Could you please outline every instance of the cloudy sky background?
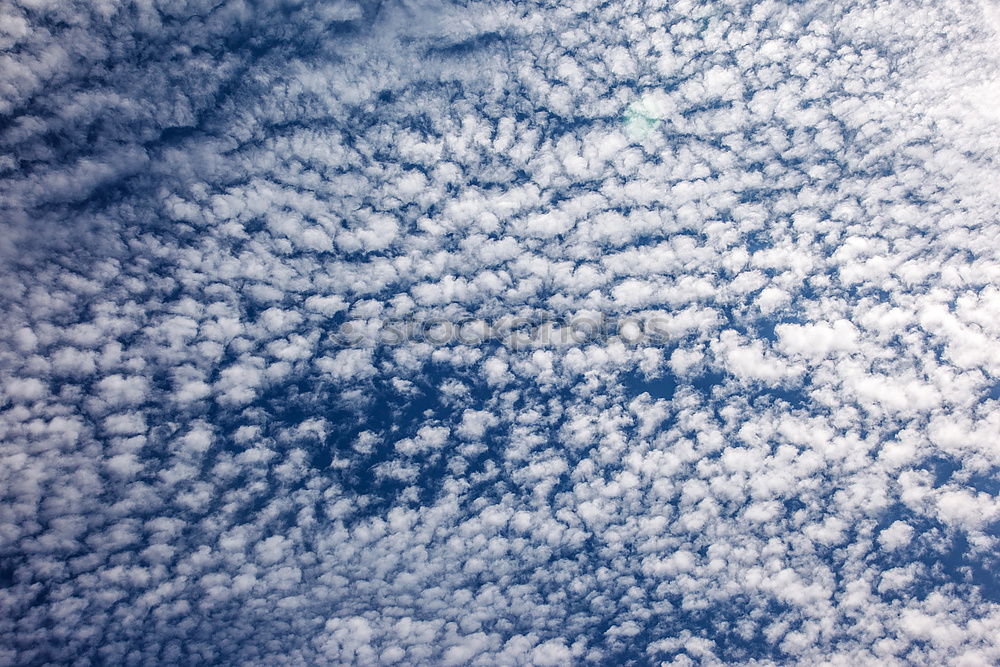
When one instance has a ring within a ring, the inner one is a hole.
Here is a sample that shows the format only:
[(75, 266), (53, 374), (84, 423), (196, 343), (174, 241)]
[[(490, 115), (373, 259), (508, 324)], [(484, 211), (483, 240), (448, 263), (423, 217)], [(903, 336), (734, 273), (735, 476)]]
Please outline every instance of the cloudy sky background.
[[(1000, 4), (988, 2), (468, 2), (260, 0), (6, 0), (0, 17), (0, 664), (470, 664), (493, 665), (633, 664), (988, 665), (1000, 662), (1000, 475)], [(387, 323), (471, 322), (502, 332), (524, 325), (543, 336), (385, 336)], [(545, 328), (599, 320), (613, 325), (584, 338)]]

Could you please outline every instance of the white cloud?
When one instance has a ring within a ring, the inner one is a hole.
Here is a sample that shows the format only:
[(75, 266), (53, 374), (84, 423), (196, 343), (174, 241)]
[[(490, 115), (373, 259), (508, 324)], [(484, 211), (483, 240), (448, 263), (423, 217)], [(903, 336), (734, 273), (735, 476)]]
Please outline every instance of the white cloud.
[(913, 527), (902, 521), (896, 521), (880, 533), (878, 538), (880, 543), (888, 550), (896, 550), (907, 545), (913, 537), (914, 531)]
[[(524, 8), (502, 4), (192, 2), (150, 9), (118, 3), (12, 3), (0, 13), (0, 66), (2, 267), (5, 331), (0, 341), (0, 532), (6, 567), (0, 662), (515, 664), (792, 662), (806, 664), (996, 664), (997, 599), (974, 575), (996, 549), (997, 389), (1000, 367), (995, 134), (989, 107), (997, 66), (991, 5), (866, 3), (845, 7), (759, 3), (743, 9), (682, 2), (637, 13), (627, 2)], [(396, 340), (379, 337), (388, 321), (552, 324), (575, 318), (616, 323), (582, 341)], [(343, 319), (354, 332), (349, 345), (334, 331)]]

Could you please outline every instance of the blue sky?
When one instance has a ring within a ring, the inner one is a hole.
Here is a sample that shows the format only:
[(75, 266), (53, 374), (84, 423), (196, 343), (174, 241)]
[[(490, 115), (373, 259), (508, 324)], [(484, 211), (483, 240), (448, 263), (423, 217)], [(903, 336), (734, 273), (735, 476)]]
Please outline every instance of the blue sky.
[(0, 6), (0, 599), (0, 665), (177, 665), (992, 665), (1000, 661), (1000, 551), (1000, 129), (1000, 7), (993, 1), (571, 3), (246, 0), (11, 0)]

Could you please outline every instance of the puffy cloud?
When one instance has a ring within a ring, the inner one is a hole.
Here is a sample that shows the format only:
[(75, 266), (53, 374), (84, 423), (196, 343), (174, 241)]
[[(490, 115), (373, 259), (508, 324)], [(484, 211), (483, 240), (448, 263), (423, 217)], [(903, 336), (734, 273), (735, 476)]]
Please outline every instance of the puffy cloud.
[(995, 664), (1000, 601), (985, 574), (995, 569), (1000, 378), (1000, 266), (996, 254), (995, 11), (984, 3), (722, 4), (683, 2), (641, 11), (624, 2), (522, 7), (512, 3), (194, 2), (10, 3), (0, 11), (0, 197), (4, 332), (0, 339), (0, 663), (452, 664), (701, 663)]

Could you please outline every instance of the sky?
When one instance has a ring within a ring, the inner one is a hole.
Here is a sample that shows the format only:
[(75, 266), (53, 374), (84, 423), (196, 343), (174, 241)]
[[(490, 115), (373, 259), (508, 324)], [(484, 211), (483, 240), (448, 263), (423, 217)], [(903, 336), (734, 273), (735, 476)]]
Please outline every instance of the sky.
[(0, 665), (1000, 665), (1000, 164), (1000, 5), (996, 0), (717, 2), (433, 0), (0, 0)]

